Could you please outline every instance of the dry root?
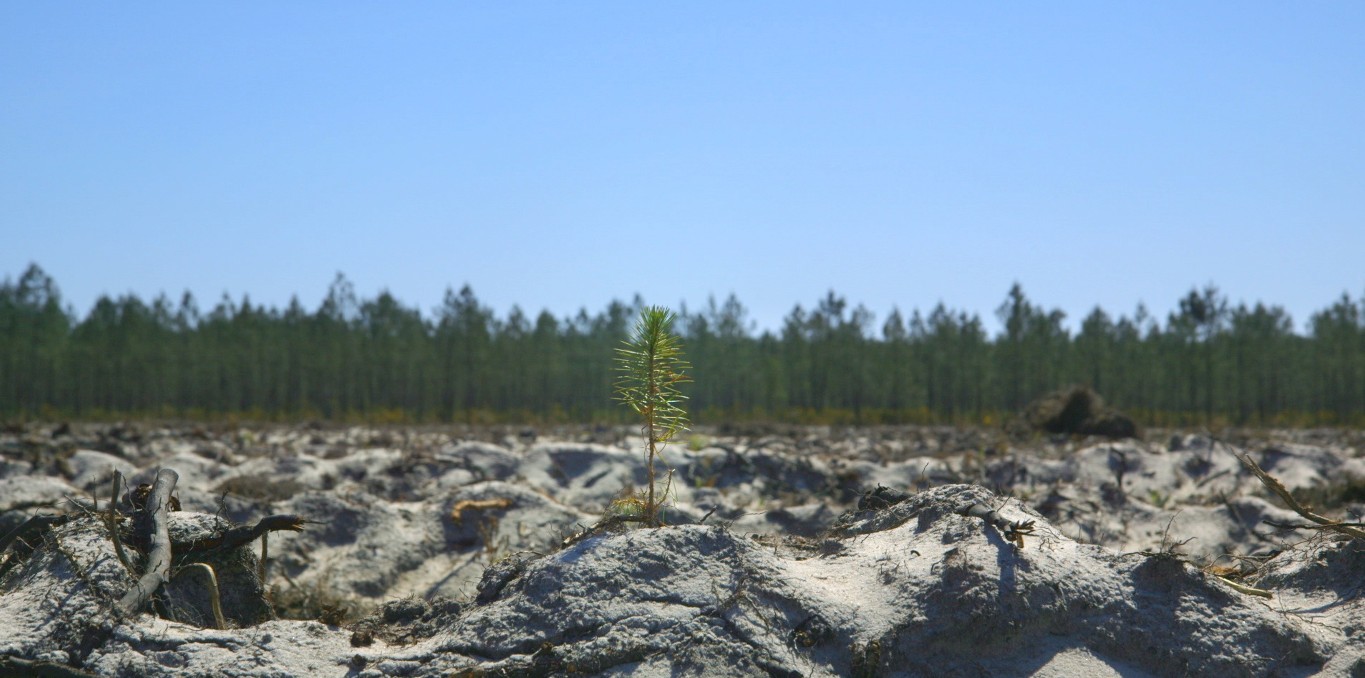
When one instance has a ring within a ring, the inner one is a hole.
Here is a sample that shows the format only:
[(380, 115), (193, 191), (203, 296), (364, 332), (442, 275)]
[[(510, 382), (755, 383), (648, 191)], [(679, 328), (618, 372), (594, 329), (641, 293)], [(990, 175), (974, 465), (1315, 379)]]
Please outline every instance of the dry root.
[(1360, 529), (1356, 523), (1346, 523), (1335, 521), (1314, 513), (1295, 499), (1279, 480), (1268, 474), (1245, 454), (1237, 454), (1238, 460), (1272, 492), (1281, 498), (1289, 508), (1316, 525), (1287, 525), (1270, 523), (1275, 526), (1297, 529), (1319, 529), (1332, 531), (1355, 538), (1365, 538), (1365, 530)]

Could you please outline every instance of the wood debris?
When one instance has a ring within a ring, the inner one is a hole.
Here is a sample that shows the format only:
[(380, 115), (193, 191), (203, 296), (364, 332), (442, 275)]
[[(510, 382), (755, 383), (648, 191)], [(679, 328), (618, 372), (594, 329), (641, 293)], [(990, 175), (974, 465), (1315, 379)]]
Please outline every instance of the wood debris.
[(450, 515), (452, 519), (457, 525), (463, 523), (463, 511), (470, 510), (503, 509), (511, 507), (514, 503), (512, 498), (501, 498), (474, 500), (462, 500), (455, 503), (451, 510)]

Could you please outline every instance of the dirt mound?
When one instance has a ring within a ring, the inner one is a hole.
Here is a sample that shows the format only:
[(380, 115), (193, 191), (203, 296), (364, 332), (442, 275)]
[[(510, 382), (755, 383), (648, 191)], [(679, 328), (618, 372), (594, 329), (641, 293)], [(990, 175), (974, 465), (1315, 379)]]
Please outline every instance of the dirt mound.
[(1023, 422), (1030, 430), (1039, 430), (1057, 434), (1097, 435), (1115, 439), (1138, 437), (1139, 430), (1136, 424), (1130, 417), (1107, 406), (1100, 395), (1091, 388), (1084, 386), (1071, 386), (1042, 396), (1028, 405), (1022, 415)]

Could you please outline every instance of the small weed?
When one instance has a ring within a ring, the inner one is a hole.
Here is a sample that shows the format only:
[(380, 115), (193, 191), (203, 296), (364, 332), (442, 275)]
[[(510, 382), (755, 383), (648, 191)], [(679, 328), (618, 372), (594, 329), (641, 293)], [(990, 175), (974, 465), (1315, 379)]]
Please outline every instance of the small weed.
[(1170, 494), (1163, 494), (1154, 488), (1149, 491), (1149, 503), (1158, 508), (1164, 509), (1166, 505), (1169, 501), (1171, 496)]
[(628, 519), (644, 519), (648, 512), (648, 498), (643, 498), (633, 491), (627, 490), (625, 494), (612, 501), (606, 512), (606, 516)]
[(341, 625), (359, 611), (360, 606), (359, 601), (335, 594), (329, 585), (329, 578), (324, 576), (311, 586), (300, 586), (286, 575), (289, 588), (282, 588), (277, 585), (271, 587), (270, 596), (277, 614), (281, 619), (314, 620), (331, 625)]
[(667, 475), (663, 490), (652, 498), (648, 493), (627, 487), (608, 507), (604, 517), (609, 520), (624, 522), (644, 522), (658, 525), (663, 523), (662, 513), (663, 507), (672, 491), (671, 483), (673, 474), (671, 469)]

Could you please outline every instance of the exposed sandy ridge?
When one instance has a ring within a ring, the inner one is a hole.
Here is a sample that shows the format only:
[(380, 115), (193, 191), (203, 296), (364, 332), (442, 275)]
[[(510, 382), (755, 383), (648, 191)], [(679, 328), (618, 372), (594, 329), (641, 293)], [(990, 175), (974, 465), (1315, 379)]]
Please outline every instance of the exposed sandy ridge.
[[(1235, 446), (1195, 435), (1160, 443), (1063, 440), (959, 451), (923, 444), (938, 433), (876, 431), (844, 435), (719, 436), (666, 451), (676, 493), (670, 528), (611, 531), (563, 541), (596, 522), (622, 487), (643, 482), (638, 440), (458, 439), (442, 432), (270, 429), (187, 437), (184, 431), (143, 431), (132, 442), (89, 434), (75, 453), (44, 440), (1, 439), (0, 518), (4, 532), (34, 512), (76, 516), (33, 544), (32, 554), (10, 549), (0, 587), (0, 655), (69, 666), (97, 675), (1124, 675), (1356, 675), (1365, 670), (1362, 540), (1270, 529), (1260, 519), (1303, 522), (1269, 499), (1231, 454), (1242, 449), (1295, 490), (1361, 473), (1355, 447), (1270, 441)], [(161, 465), (179, 471), (182, 512), (170, 514), (172, 542), (212, 533), (276, 512), (316, 519), (301, 532), (272, 534), (267, 587), (256, 579), (258, 543), (216, 561), (232, 628), (215, 630), (195, 574), (183, 574), (162, 592), (162, 606), (180, 621), (115, 611), (135, 575), (117, 561), (105, 522), (75, 505), (97, 488), (105, 510), (111, 465), (143, 482)], [(342, 625), (263, 618), (252, 610), (272, 585), (278, 598), (322, 595), (353, 609)], [(1238, 591), (1202, 568), (1226, 551), (1261, 556), (1239, 583), (1272, 591), (1268, 600)], [(979, 502), (1009, 521), (1035, 522), (1021, 549), (965, 509)], [(876, 503), (859, 494), (880, 484), (891, 489)], [(1010, 490), (1010, 499), (980, 485)]]

